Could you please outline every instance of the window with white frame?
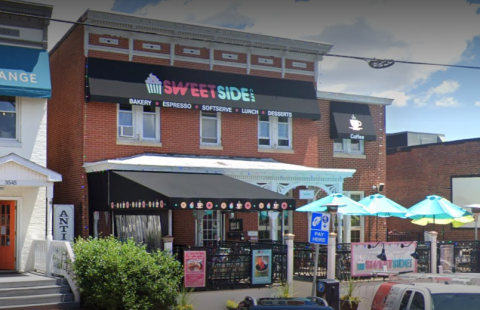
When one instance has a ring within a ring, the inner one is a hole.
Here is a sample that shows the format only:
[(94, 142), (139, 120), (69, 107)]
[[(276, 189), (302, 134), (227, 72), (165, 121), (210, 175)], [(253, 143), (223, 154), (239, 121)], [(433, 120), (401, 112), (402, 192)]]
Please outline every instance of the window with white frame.
[(365, 154), (364, 149), (364, 140), (342, 139), (335, 139), (334, 142), (334, 153), (341, 153), (348, 154), (363, 155)]
[(118, 107), (118, 138), (121, 140), (143, 141), (160, 142), (160, 108), (153, 106), (144, 106), (126, 105), (120, 104)]
[(282, 218), (283, 220), (284, 234), (292, 232), (293, 219), (292, 221), (293, 211), (287, 211), (283, 212), (283, 218), (282, 216), (282, 212), (272, 211), (259, 211), (258, 214), (258, 241), (269, 241), (274, 240), (278, 241), (282, 240)]
[(258, 145), (261, 147), (269, 148), (292, 149), (292, 119), (285, 117), (276, 117), (263, 115), (259, 115), (258, 124)]
[[(354, 215), (350, 216), (350, 232), (344, 232), (346, 233), (350, 233), (351, 242), (364, 242), (364, 216), (359, 216)], [(364, 192), (360, 191), (346, 191), (345, 190), (344, 195), (352, 199), (352, 200), (359, 201), (364, 198)], [(346, 226), (345, 224), (344, 227)]]
[(201, 119), (200, 126), (200, 140), (202, 145), (221, 145), (221, 113), (217, 112), (212, 112), (202, 111), (200, 115)]
[(16, 100), (16, 97), (10, 96), (0, 96), (0, 140), (17, 140), (17, 131), (18, 123), (17, 125), (18, 113), (18, 108)]

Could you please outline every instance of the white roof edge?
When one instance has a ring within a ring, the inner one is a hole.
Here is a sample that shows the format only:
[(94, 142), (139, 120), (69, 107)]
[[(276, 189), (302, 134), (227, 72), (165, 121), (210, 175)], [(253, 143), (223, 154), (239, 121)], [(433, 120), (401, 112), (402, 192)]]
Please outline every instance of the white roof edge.
[(317, 99), (321, 99), (333, 101), (351, 102), (356, 103), (362, 104), (381, 105), (391, 105), (394, 99), (369, 96), (352, 94), (342, 93), (329, 92), (325, 91), (317, 91)]
[[(83, 166), (87, 173), (111, 170), (121, 170), (123, 169), (139, 171), (159, 171), (201, 173), (220, 173), (224, 174), (237, 173), (267, 174), (274, 175), (278, 174), (283, 175), (299, 175), (310, 176), (313, 174), (316, 176), (328, 176), (344, 178), (352, 177), (357, 169), (342, 169), (316, 168), (278, 162), (266, 162), (258, 161), (255, 163), (272, 163), (280, 167), (252, 168), (212, 166), (207, 166), (199, 164), (194, 164), (181, 167), (177, 165), (161, 164), (153, 164), (143, 160), (142, 163), (134, 162), (123, 162), (131, 158), (121, 158), (119, 159), (112, 159), (95, 162), (85, 163)], [(194, 160), (201, 160), (206, 158), (170, 157), (170, 158)], [(238, 161), (235, 159), (223, 159), (207, 158), (220, 161)], [(143, 157), (142, 155), (133, 158)], [(250, 161), (253, 163), (256, 161)], [(285, 169), (287, 167), (290, 169)]]
[[(84, 22), (90, 19), (100, 19), (128, 23), (135, 25), (147, 25), (152, 28), (156, 27), (160, 28), (180, 30), (201, 33), (210, 36), (217, 36), (219, 37), (226, 36), (248, 41), (267, 43), (276, 45), (281, 44), (291, 47), (295, 46), (299, 48), (317, 50), (319, 56), (329, 52), (333, 45), (329, 43), (322, 42), (297, 38), (292, 38), (270, 35), (263, 33), (255, 33), (237, 29), (208, 25), (194, 23), (178, 22), (141, 17), (132, 14), (107, 12), (88, 9), (81, 18)], [(121, 30), (128, 30), (126, 29), (118, 29)]]
[(54, 171), (33, 162), (18, 155), (14, 153), (11, 153), (5, 156), (0, 157), (0, 165), (11, 161), (15, 162), (20, 165), (32, 170), (40, 174), (47, 176), (49, 182), (62, 182), (62, 175)]

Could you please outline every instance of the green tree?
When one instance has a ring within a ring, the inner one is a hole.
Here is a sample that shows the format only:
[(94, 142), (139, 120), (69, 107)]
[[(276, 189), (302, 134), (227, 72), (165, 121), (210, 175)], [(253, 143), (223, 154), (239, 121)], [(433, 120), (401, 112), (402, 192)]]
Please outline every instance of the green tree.
[(175, 299), (178, 294), (177, 290), (181, 283), (183, 272), (181, 264), (173, 257), (169, 253), (160, 251), (148, 253), (145, 245), (139, 246), (132, 240), (122, 242), (113, 237), (99, 239), (91, 238), (86, 239), (78, 238), (73, 245), (75, 259), (73, 266), (76, 283), (79, 288), (84, 305), (92, 309), (122, 310), (123, 309), (165, 309), (175, 304)]

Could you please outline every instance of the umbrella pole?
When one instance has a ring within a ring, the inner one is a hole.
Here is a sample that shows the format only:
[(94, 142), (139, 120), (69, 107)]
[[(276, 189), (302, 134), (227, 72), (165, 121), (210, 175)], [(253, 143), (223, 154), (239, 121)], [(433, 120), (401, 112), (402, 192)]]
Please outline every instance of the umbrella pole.
[(378, 214), (377, 212), (376, 221), (376, 241), (378, 241)]
[(474, 215), (475, 225), (475, 231), (474, 229), (475, 233), (475, 236), (474, 240), (477, 240), (478, 239), (477, 234), (478, 222), (477, 222), (478, 220), (477, 215)]

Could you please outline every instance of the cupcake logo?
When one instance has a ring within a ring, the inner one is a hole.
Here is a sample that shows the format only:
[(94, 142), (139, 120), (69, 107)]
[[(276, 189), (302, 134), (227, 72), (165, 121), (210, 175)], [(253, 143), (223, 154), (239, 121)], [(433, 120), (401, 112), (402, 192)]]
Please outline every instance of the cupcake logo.
[(358, 258), (356, 262), (357, 266), (357, 270), (360, 271), (365, 270), (365, 261), (362, 257)]
[(162, 94), (162, 81), (158, 80), (160, 79), (152, 73), (150, 73), (148, 77), (145, 81), (148, 92), (148, 93), (153, 94)]

